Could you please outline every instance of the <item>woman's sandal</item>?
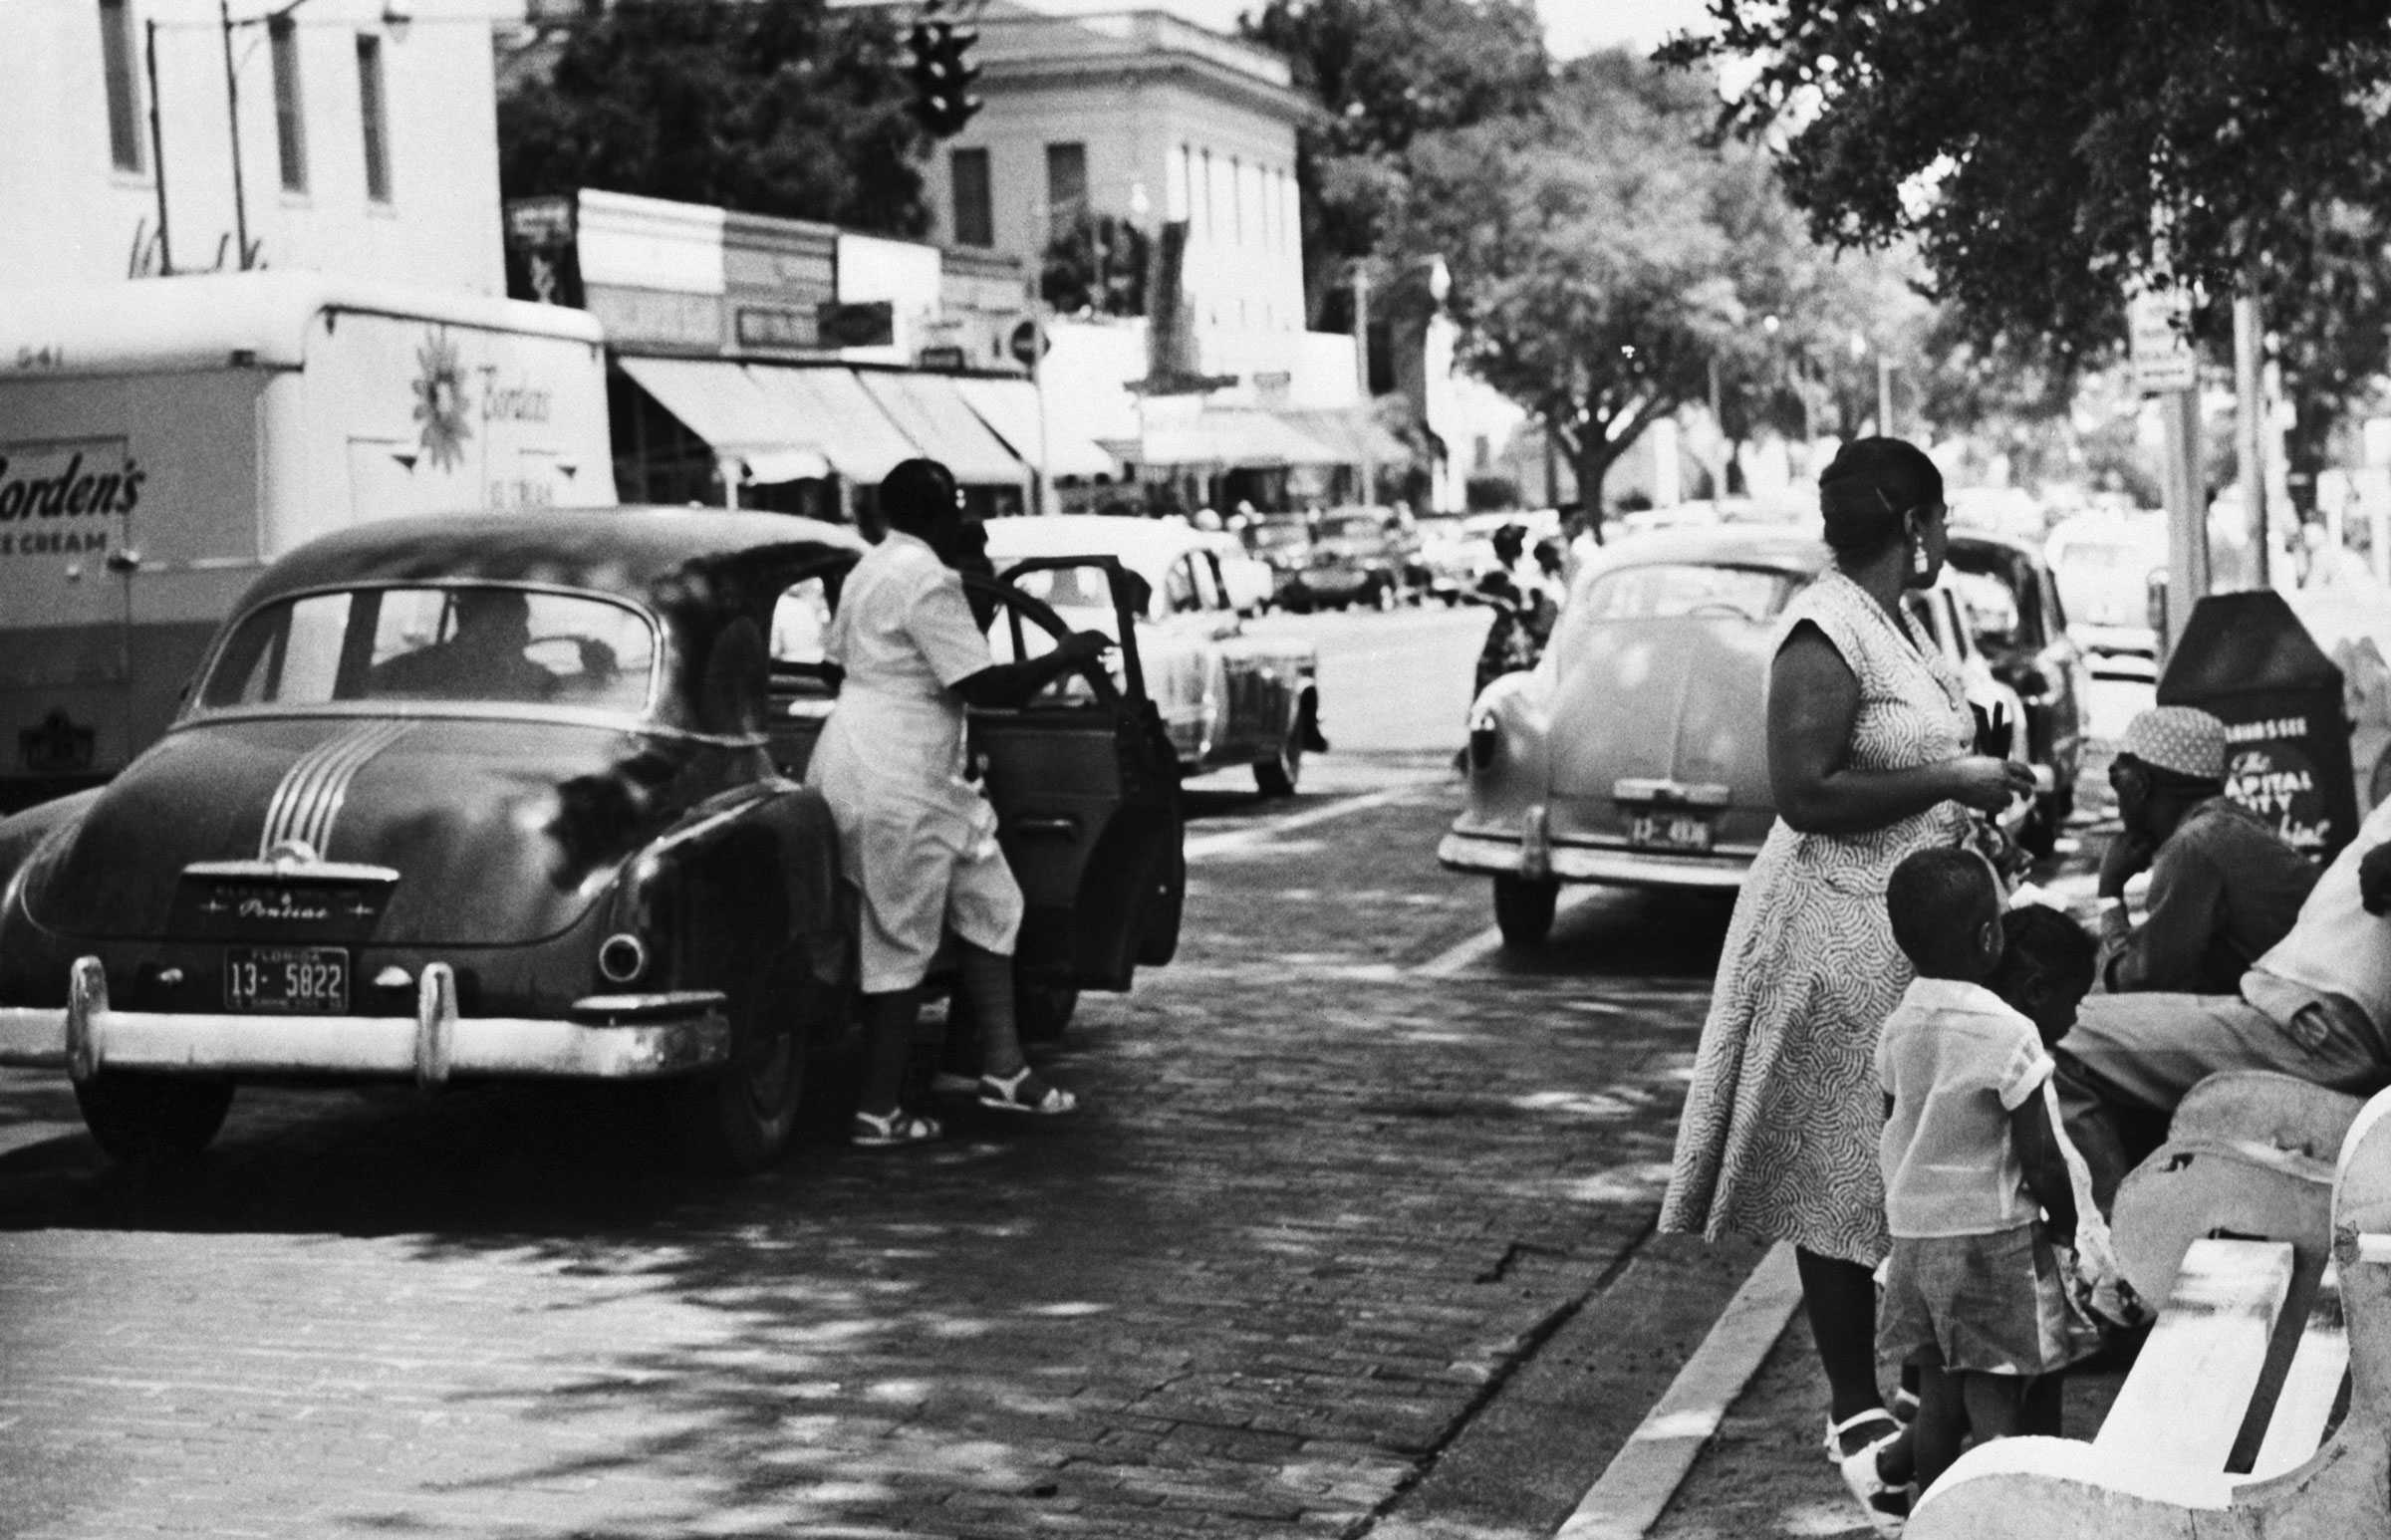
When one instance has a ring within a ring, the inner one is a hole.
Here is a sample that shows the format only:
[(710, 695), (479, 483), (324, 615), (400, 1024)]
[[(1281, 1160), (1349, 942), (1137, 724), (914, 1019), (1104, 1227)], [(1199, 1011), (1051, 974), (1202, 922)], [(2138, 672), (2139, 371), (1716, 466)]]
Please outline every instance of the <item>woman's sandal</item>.
[(1897, 1431), (1875, 1441), (1838, 1461), (1845, 1483), (1879, 1535), (1896, 1536), (1902, 1532), (1913, 1501), (1910, 1485), (1890, 1483), (1882, 1474), (1878, 1462), (1883, 1451), (1903, 1435)]
[(1895, 1413), (1883, 1408), (1871, 1408), (1839, 1422), (1829, 1417), (1822, 1442), (1823, 1450), (1829, 1462), (1840, 1467), (1849, 1453), (1856, 1452), (1858, 1445), (1846, 1448), (1846, 1437), (1876, 1419), (1886, 1423), (1883, 1429), (1865, 1440), (1865, 1446), (1874, 1446), (1902, 1430), (1902, 1423)]
[(977, 1100), (982, 1107), (1025, 1115), (1056, 1116), (1072, 1112), (1079, 1105), (1074, 1094), (1039, 1080), (1032, 1069), (1026, 1066), (1010, 1077), (981, 1076), (977, 1085)]
[(935, 1120), (907, 1113), (901, 1107), (883, 1116), (859, 1111), (853, 1116), (848, 1143), (858, 1148), (889, 1148), (930, 1142), (939, 1139), (942, 1132)]

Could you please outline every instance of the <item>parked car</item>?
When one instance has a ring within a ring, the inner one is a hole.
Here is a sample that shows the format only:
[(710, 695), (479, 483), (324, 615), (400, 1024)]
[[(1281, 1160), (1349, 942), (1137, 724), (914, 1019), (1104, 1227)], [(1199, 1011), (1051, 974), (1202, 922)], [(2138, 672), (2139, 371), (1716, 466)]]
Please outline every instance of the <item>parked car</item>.
[(1262, 793), (1283, 796), (1295, 791), (1306, 751), (1320, 749), (1317, 653), (1311, 642), (1247, 634), (1226, 594), (1217, 560), (1205, 536), (1175, 522), (1061, 515), (990, 521), (987, 553), (1000, 574), (1011, 572), (1024, 592), (1051, 605), (1072, 627), (1118, 631), (1108, 596), (1081, 570), (1020, 571), (1021, 563), (1064, 557), (1110, 557), (1141, 578), (1149, 590), (1143, 607), (1133, 607), (1144, 665), (1144, 686), (1157, 705), (1182, 767), (1191, 775), (1248, 763)]
[[(1656, 531), (1604, 547), (1579, 576), (1552, 642), (1535, 669), (1501, 675), (1480, 694), (1469, 714), (1464, 804), (1437, 853), (1447, 869), (1491, 876), (1495, 919), (1507, 943), (1530, 946), (1548, 933), (1561, 885), (1579, 883), (1731, 892), (1739, 887), (1775, 818), (1766, 765), (1764, 693), (1776, 619), (1793, 596), (1823, 569), (1828, 553), (1815, 535), (1781, 526), (1755, 525)], [(1989, 710), (1998, 701), (2010, 712), (2012, 752), (2023, 748), (2021, 715), (1972, 648), (1949, 589), (1941, 587), (1914, 600), (1912, 613), (1973, 678), (1972, 699)], [(2014, 830), (2027, 814), (2022, 798), (2005, 820)]]
[(1410, 596), (1407, 578), (1415, 541), (1391, 511), (1373, 508), (1346, 508), (1329, 513), (1308, 525), (1306, 558), (1302, 567), (1288, 577), (1280, 596), (1288, 609), (1301, 611), (1324, 607), (1342, 609), (1357, 603), (1390, 610)]
[(2104, 510), (2073, 516), (2054, 525), (2043, 550), (2069, 620), (2069, 629), (2085, 652), (2094, 675), (2156, 680), (2158, 640), (2152, 617), (2153, 584), (2163, 584), (2170, 556), (2165, 516), (2153, 512)]
[(2089, 672), (2082, 647), (2070, 633), (2057, 582), (2037, 546), (2022, 539), (1956, 529), (1950, 539), (1945, 578), (1967, 615), (1972, 638), (2002, 684), (2015, 692), (2023, 707), (2027, 751), (2015, 757), (2046, 768), (2052, 779), (2020, 837), (2035, 856), (2047, 856), (2072, 810), (2083, 749)]
[(1292, 592), (1299, 587), (1301, 574), (1309, 558), (1309, 539), (1304, 521), (1300, 515), (1267, 515), (1247, 525), (1238, 537), (1248, 552), (1269, 566), (1272, 576), (1272, 604), (1287, 607)]
[[(853, 1034), (852, 993), (839, 962), (852, 944), (828, 807), (798, 780), (836, 681), (821, 666), (772, 667), (762, 630), (791, 587), (834, 588), (863, 548), (851, 531), (781, 515), (592, 509), (374, 522), (308, 543), (268, 567), (217, 634), (177, 721), (113, 782), (0, 822), (0, 1063), (65, 1065), (92, 1135), (117, 1159), (187, 1157), (210, 1143), (242, 1082), (613, 1081), (651, 1086), (685, 1152), (707, 1165), (749, 1170), (773, 1160), (790, 1136), (812, 1051)], [(1127, 988), (1137, 964), (1169, 960), (1184, 880), (1176, 770), (1140, 694), (1134, 638), (1125, 640), (1126, 689), (1093, 666), (1078, 700), (973, 714), (1003, 843), (1029, 902), (1017, 966), (1028, 989)], [(460, 668), (479, 627), (459, 621), (492, 608), (528, 616), (529, 626)], [(1063, 630), (1046, 606), (973, 579), (986, 601), (1030, 624)]]

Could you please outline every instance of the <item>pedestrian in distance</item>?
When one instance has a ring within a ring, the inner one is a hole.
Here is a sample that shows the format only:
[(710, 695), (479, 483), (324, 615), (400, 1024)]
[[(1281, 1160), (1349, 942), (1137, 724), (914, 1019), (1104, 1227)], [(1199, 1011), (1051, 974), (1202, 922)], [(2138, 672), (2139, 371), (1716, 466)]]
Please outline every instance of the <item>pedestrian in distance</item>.
[(1942, 476), (1925, 454), (1907, 441), (1878, 437), (1848, 443), (1820, 477), (1820, 511), (1833, 562), (1780, 619), (1767, 695), (1765, 736), (1776, 820), (1736, 898), (1681, 1124), (1661, 1225), (1671, 1231), (1788, 1241), (1794, 1249), (1809, 1324), (1829, 1386), (1826, 1452), (1836, 1463), (1898, 1430), (1876, 1378), (1874, 1269), (1889, 1246), (1878, 1145), (1884, 1122), (1874, 1063), (1880, 1029), (1912, 975), (1884, 909), (1892, 870), (1912, 852), (1968, 844), (1978, 815), (1993, 815), (2034, 785), (2029, 767), (1972, 751), (1977, 729), (1957, 670), (1905, 618), (1903, 592), (1933, 585), (1943, 569), (1947, 538)]
[(1885, 1023), (1875, 1057), (1887, 1117), (1879, 1148), (1891, 1240), (1875, 1342), (1882, 1363), (1918, 1366), (1922, 1384), (1909, 1439), (1890, 1433), (1842, 1460), (1846, 1479), (1881, 1532), (1898, 1531), (1913, 1484), (1922, 1492), (1950, 1466), (1967, 1443), (2023, 1433), (2060, 1434), (2060, 1371), (2099, 1350), (2099, 1333), (2071, 1307), (2057, 1246), (2073, 1244), (2077, 1204), (2050, 1083), (2054, 1067), (2038, 1025), (1986, 986), (2005, 957), (1999, 879), (1971, 850), (1929, 849), (1906, 856), (1889, 879), (1885, 900), (1892, 931), (1917, 974)]
[(901, 462), (881, 484), (879, 502), (889, 531), (849, 574), (824, 646), (828, 661), (843, 671), (840, 693), (809, 766), (808, 780), (823, 793), (837, 827), (844, 875), (860, 896), (860, 956), (867, 1045), (863, 1087), (850, 1132), (851, 1143), (869, 1148), (909, 1145), (939, 1138), (939, 1124), (899, 1105), (929, 964), (948, 928), (958, 940), (961, 985), (979, 1025), (981, 1105), (1010, 1112), (1057, 1116), (1075, 1108), (1073, 1094), (1046, 1083), (1025, 1063), (1015, 1023), (1012, 956), (1023, 910), (1023, 898), (996, 844), (996, 815), (972, 773), (965, 736), (965, 706), (1018, 706), (1050, 682), (1098, 658), (1114, 643), (1100, 632), (1078, 632), (1038, 657), (998, 664), (968, 602), (958, 570), (985, 553), (963, 516), (953, 476), (936, 460)]
[[(2248, 967), (2288, 932), (2321, 870), (2280, 838), (2263, 820), (2226, 795), (2226, 727), (2220, 719), (2194, 707), (2175, 705), (2144, 710), (2130, 722), (2108, 774), (2118, 802), (2121, 831), (2105, 851), (2098, 877), (2102, 946), (2100, 982), (2112, 992), (2154, 990), (2204, 994), (2231, 993)], [(2128, 920), (2125, 889), (2130, 878), (2150, 872), (2144, 923), (2137, 927)]]

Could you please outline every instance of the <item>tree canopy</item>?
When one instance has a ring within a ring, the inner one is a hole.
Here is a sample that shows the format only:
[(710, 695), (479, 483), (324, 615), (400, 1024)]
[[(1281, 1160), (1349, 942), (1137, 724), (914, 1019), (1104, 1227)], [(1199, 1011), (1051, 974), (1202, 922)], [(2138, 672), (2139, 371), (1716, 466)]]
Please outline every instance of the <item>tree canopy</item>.
[(1323, 111), (1299, 129), (1297, 174), (1309, 304), (1316, 322), (1345, 262), (1374, 252), (1388, 205), (1401, 194), (1402, 157), (1421, 135), (1535, 112), (1552, 71), (1531, 0), (1270, 0), (1242, 21), (1246, 36), (1288, 58), (1299, 84)]
[(827, 222), (890, 235), (919, 236), (930, 226), (918, 164), (928, 139), (906, 107), (911, 98), (894, 13), (872, 8), (832, 11), (820, 0), (624, 0), (570, 31), (545, 79), (529, 79), (499, 102), (501, 186), (507, 197), (597, 188)]
[(1843, 245), (1914, 241), (1940, 296), (1955, 301), (1978, 339), (2045, 339), (2061, 356), (2099, 348), (2121, 336), (2123, 290), (2144, 275), (2192, 283), (2219, 297), (2250, 283), (2287, 299), (2321, 210), (2391, 207), (2391, 0), (1710, 0), (1717, 31), (1673, 42), (1663, 56), (1679, 63), (1737, 61), (1751, 68), (1721, 118), (1725, 128), (1774, 147), (1787, 191), (1821, 237)]
[(1541, 112), (1419, 136), (1406, 157), (1409, 174), (1386, 219), (1390, 250), (1414, 264), (1442, 255), (1454, 279), (1447, 301), (1469, 369), (1545, 422), (1571, 455), (1586, 516), (1598, 521), (1604, 474), (1652, 422), (1710, 393), (1713, 368), (1745, 371), (1759, 398), (1797, 376), (1801, 349), (1841, 349), (1834, 328), (1856, 308), (1832, 296), (1844, 281), (1808, 244), (1774, 193), (1762, 158), (1742, 148), (1714, 149), (1699, 142), (1718, 99), (1704, 81), (1613, 52), (1572, 63), (1556, 80)]

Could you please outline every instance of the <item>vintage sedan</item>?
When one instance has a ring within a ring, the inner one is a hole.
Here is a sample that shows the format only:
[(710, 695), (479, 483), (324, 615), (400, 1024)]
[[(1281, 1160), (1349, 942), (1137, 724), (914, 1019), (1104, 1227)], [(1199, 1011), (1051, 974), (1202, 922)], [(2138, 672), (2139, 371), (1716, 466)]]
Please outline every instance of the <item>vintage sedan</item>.
[[(864, 548), (851, 531), (786, 516), (671, 510), (584, 510), (378, 522), (309, 543), (267, 569), (213, 642), (177, 722), (111, 784), (0, 822), (0, 1063), (63, 1065), (101, 1147), (120, 1159), (188, 1157), (213, 1139), (240, 1082), (575, 1080), (650, 1083), (683, 1154), (712, 1167), (756, 1168), (788, 1141), (811, 1053), (849, 1032), (848, 921), (828, 808), (796, 779), (835, 677), (769, 666), (765, 634), (785, 593), (835, 585)], [(1097, 667), (1076, 699), (977, 715), (973, 731), (1028, 907), (1019, 971), (1033, 986), (1125, 988), (1138, 961), (1167, 959), (1176, 937), (1181, 867), (1177, 775), (1148, 705)], [(992, 601), (1059, 635), (1052, 612), (1014, 593)]]
[[(1450, 870), (1491, 876), (1496, 923), (1507, 943), (1530, 946), (1547, 935), (1563, 883), (1734, 892), (1775, 820), (1762, 732), (1765, 681), (1777, 618), (1793, 596), (1822, 570), (1828, 553), (1816, 537), (1787, 527), (1729, 526), (1652, 532), (1608, 545), (1579, 575), (1554, 637), (1536, 668), (1501, 675), (1481, 692), (1468, 718), (1465, 803), (1437, 853)], [(1973, 648), (1949, 588), (1939, 586), (1910, 605), (1912, 620), (1960, 665), (1974, 703), (2008, 712), (2011, 753), (2023, 750), (2022, 715)], [(2022, 798), (2005, 820), (2013, 831), (2026, 814)]]
[(1024, 571), (1021, 564), (1064, 557), (1105, 557), (1143, 578), (1147, 603), (1135, 613), (1146, 681), (1184, 769), (1191, 774), (1248, 764), (1262, 793), (1281, 797), (1296, 790), (1305, 752), (1322, 750), (1316, 649), (1311, 642), (1248, 633), (1229, 598), (1208, 537), (1179, 522), (1087, 515), (995, 519), (986, 525), (988, 556), (999, 573), (1013, 577), (1022, 591), (1049, 604), (1071, 624), (1118, 634), (1112, 602), (1085, 567)]
[(2017, 756), (2049, 770), (2051, 786), (2038, 797), (2021, 839), (2036, 856), (2048, 856), (2073, 807), (2084, 742), (2085, 697), (2091, 678), (2082, 647), (2070, 634), (2056, 579), (2034, 542), (1965, 529), (1952, 531), (1945, 580), (1958, 596), (1974, 637), (1995, 676), (2020, 698), (2027, 737), (2027, 753)]

